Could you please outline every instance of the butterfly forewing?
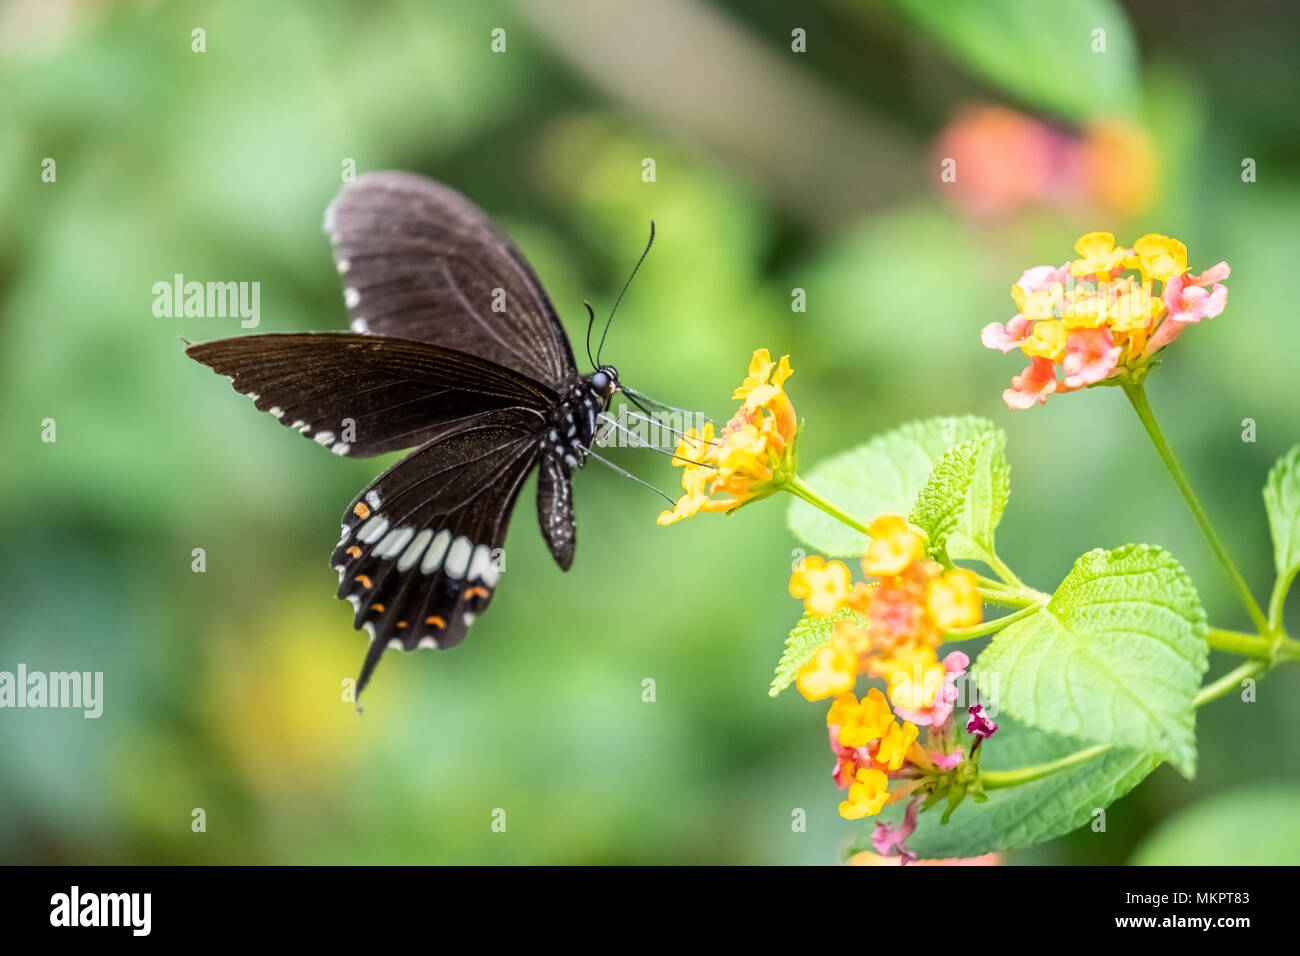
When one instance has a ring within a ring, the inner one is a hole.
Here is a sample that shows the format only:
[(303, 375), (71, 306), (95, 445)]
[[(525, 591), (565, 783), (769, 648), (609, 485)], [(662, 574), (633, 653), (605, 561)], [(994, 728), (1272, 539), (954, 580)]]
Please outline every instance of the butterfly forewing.
[(366, 173), (344, 188), (326, 214), (325, 229), (329, 233), (354, 330), (422, 340), (477, 355), (556, 388), (578, 374), (572, 350), (551, 302), (527, 262), (481, 210), (451, 188), (416, 175), (399, 172)]
[(523, 405), (544, 410), (557, 400), (549, 388), (482, 359), (425, 342), (349, 333), (327, 334), (277, 334), (236, 338), (189, 346), (188, 355), (231, 379), (235, 389), (253, 399), (255, 406), (339, 455), (365, 457), (414, 447), (428, 441), (443, 425), (486, 410)]

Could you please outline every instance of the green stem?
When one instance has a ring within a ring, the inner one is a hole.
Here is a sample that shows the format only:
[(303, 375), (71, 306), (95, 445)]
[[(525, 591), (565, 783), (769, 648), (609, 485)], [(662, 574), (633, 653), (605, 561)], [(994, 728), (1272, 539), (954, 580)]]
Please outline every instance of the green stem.
[(1275, 583), (1270, 600), (1269, 611), (1269, 621), (1270, 629), (1276, 633), (1283, 633), (1283, 610), (1286, 596), (1300, 568), (1295, 568), (1287, 576), (1279, 575)]
[(1010, 614), (969, 627), (953, 629), (945, 632), (944, 642), (967, 640), (993, 633), (1023, 618), (1036, 613), (1041, 609), (1041, 604), (1033, 603), (1024, 606)]
[(866, 526), (821, 496), (805, 483), (796, 473), (780, 484), (787, 491), (857, 531), (870, 537)]
[(1142, 424), (1215, 554), (1223, 570), (1261, 634), (1271, 633), (1270, 624), (1218, 535), (1157, 423), (1141, 383), (1125, 383), (1123, 388)]
[(1026, 589), (1026, 585), (1014, 573), (996, 554), (986, 553), (983, 558), (1005, 583), (1012, 587), (1020, 589)]
[(1270, 666), (1269, 662), (1262, 660), (1250, 660), (1212, 683), (1201, 688), (1194, 701), (1194, 706), (1198, 707), (1228, 693), (1235, 687), (1239, 686), (1241, 681), (1247, 678), (1262, 675)]
[(1070, 754), (1053, 761), (1009, 771), (982, 771), (980, 775), (981, 782), (985, 790), (1007, 788), (1025, 784), (1085, 761), (1110, 749), (1110, 744), (1101, 744)]
[(1269, 658), (1273, 652), (1276, 641), (1272, 638), (1212, 627), (1207, 631), (1207, 641), (1210, 648), (1254, 658)]

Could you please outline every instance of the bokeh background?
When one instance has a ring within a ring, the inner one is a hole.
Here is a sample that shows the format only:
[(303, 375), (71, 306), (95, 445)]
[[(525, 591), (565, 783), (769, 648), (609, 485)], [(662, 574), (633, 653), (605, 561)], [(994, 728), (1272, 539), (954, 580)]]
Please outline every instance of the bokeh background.
[[(832, 0), (794, 4), (750, 0), (176, 3), (21, 0), (0, 5), (0, 474), (0, 667), (105, 672), (104, 717), (55, 710), (0, 712), (0, 861), (97, 863), (825, 863), (837, 861), (854, 825), (838, 818), (821, 706), (765, 691), (797, 604), (785, 593), (792, 547), (781, 501), (658, 529), (659, 498), (594, 463), (577, 480), (580, 545), (572, 573), (554, 567), (536, 531), (529, 483), (508, 541), (508, 570), (491, 611), (455, 653), (386, 657), (359, 718), (340, 693), (365, 651), (327, 562), (343, 507), (384, 462), (340, 460), (291, 434), (182, 354), (181, 341), (243, 334), (236, 320), (155, 318), (152, 284), (172, 278), (261, 282), (261, 331), (344, 329), (346, 317), (320, 218), (350, 158), (359, 170), (406, 168), (448, 181), (496, 216), (535, 265), (576, 340), (584, 331), (583, 297), (605, 315), (656, 220), (659, 240), (618, 313), (606, 352), (628, 382), (661, 399), (724, 417), (753, 347), (790, 353), (808, 463), (913, 417), (971, 412), (1007, 428), (1014, 491), (999, 540), (1022, 577), (1049, 590), (1086, 549), (1143, 540), (1165, 545), (1190, 569), (1216, 625), (1247, 625), (1119, 391), (1101, 389), (1011, 414), (999, 398), (1020, 363), (979, 347), (980, 327), (1013, 314), (1008, 289), (1028, 265), (1063, 262), (1081, 231), (1164, 232), (1185, 239), (1197, 269), (1226, 258), (1233, 266), (1228, 312), (1182, 337), (1150, 385), (1152, 401), (1253, 587), (1266, 593), (1272, 562), (1259, 490), (1270, 462), (1300, 437), (1293, 367), (1300, 340), (1292, 288), (1300, 247), (1297, 10), (1287, 3)], [(1294, 853), (1300, 824), (1300, 674), (1275, 672), (1250, 706), (1222, 699), (1199, 716), (1200, 776), (1189, 784), (1164, 767), (1110, 811), (1106, 834), (1085, 831), (1005, 858), (1010, 863), (1199, 862)], [(614, 450), (618, 463), (669, 489), (677, 476), (660, 455)], [(942, 158), (957, 159), (957, 183), (940, 182)], [(41, 442), (43, 419), (57, 420), (57, 442)], [(494, 808), (507, 810), (506, 833), (490, 830)], [(807, 312), (791, 311), (792, 289), (806, 290)], [(191, 571), (193, 548), (206, 549), (206, 572)], [(202, 807), (208, 830), (191, 832), (191, 810)], [(807, 811), (807, 832), (791, 831), (795, 807)], [(41, 181), (44, 158), (56, 159), (57, 181)]]

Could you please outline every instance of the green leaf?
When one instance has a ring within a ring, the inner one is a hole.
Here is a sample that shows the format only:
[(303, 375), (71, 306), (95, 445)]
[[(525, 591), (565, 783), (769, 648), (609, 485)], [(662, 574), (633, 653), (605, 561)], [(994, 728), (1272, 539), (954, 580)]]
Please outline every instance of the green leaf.
[(997, 683), (996, 699), (1003, 710), (1040, 729), (1141, 751), (1163, 757), (1189, 778), (1195, 774), (1194, 699), (1207, 666), (1206, 616), (1196, 591), (1184, 571), (1170, 555), (1155, 547), (1130, 545), (1109, 552), (1098, 549), (1081, 556), (1044, 609), (999, 631), (977, 661), (977, 669)]
[(910, 522), (926, 532), (929, 538), (928, 549), (933, 556), (943, 555), (949, 535), (959, 527), (970, 504), (970, 494), (981, 454), (994, 440), (994, 432), (986, 432), (952, 448), (937, 460), (925, 485), (920, 492), (909, 517)]
[(860, 623), (865, 623), (860, 615), (849, 608), (841, 607), (828, 617), (817, 617), (806, 614), (791, 631), (787, 638), (785, 648), (776, 669), (768, 695), (776, 697), (795, 680), (798, 669), (815, 655), (833, 636), (834, 623), (854, 617)]
[[(1034, 106), (1047, 108), (1076, 122), (1101, 114), (1131, 113), (1139, 100), (1136, 43), (1124, 8), (1112, 0), (1059, 0), (1050, 4), (1035, 0), (895, 0), (894, 4), (946, 48), (953, 57), (984, 78)], [(1099, 42), (1104, 42), (1104, 51), (1093, 50)]]
[[(937, 460), (951, 447), (995, 428), (988, 420), (971, 416), (952, 418), (936, 418), (912, 422), (878, 436), (867, 443), (822, 462), (803, 477), (813, 489), (865, 524), (881, 513), (909, 515)], [(860, 556), (866, 552), (866, 537), (803, 501), (793, 500), (787, 513), (788, 526), (798, 538), (822, 554), (835, 557)]]
[(1300, 569), (1300, 445), (1297, 445), (1279, 459), (1269, 473), (1263, 494), (1274, 547), (1275, 563), (1278, 576), (1284, 590)]
[(995, 554), (995, 532), (1010, 496), (1010, 469), (1005, 456), (1006, 435), (999, 429), (995, 429), (980, 449), (966, 503), (957, 527), (947, 540), (947, 554), (954, 560), (971, 559), (991, 563), (989, 559)]
[[(1133, 788), (1160, 764), (1157, 758), (1127, 750), (1114, 749), (1056, 773), (1019, 786), (989, 791), (985, 803), (964, 802), (946, 825), (940, 825), (941, 811), (937, 808), (919, 814), (917, 829), (906, 846), (924, 859), (964, 858), (1025, 847), (1050, 840), (1091, 822), (1094, 810), (1105, 808)], [(999, 730), (981, 746), (981, 767), (993, 770), (1011, 770), (1055, 760), (1084, 748), (1084, 743), (1022, 726), (1002, 714), (998, 715)], [(872, 825), (859, 832), (852, 851), (871, 850)], [(901, 817), (906, 801), (888, 808), (882, 817), (891, 822)]]
[(1140, 846), (1131, 862), (1136, 865), (1221, 866), (1264, 865), (1293, 865), (1300, 857), (1300, 817), (1295, 810), (1300, 804), (1300, 786), (1276, 783), (1250, 785), (1216, 795), (1180, 811), (1161, 826)]

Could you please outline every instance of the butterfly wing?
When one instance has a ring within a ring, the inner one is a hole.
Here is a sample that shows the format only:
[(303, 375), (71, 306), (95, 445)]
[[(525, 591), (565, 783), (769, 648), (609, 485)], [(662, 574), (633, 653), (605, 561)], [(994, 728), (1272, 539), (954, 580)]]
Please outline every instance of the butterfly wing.
[(518, 492), (539, 455), (542, 419), (534, 409), (523, 407), (489, 411), (450, 425), (382, 475), (357, 497), (344, 516), (342, 537), (330, 561), (340, 574), (338, 596), (354, 603), (354, 627), (367, 629), (372, 639), (358, 683), (358, 693), (363, 689), (383, 652), (391, 646), (409, 651), (421, 647), (449, 648), (462, 640), (476, 616), (485, 610), (492, 598), (501, 568), (501, 549)]
[(364, 457), (420, 446), (442, 432), (445, 426), (485, 411), (509, 407), (548, 408), (559, 399), (548, 387), (489, 361), (425, 342), (351, 333), (277, 334), (240, 337), (188, 346), (187, 355), (231, 378), (235, 389), (253, 399), (255, 406), (337, 454)]
[(325, 230), (330, 235), (354, 330), (417, 339), (480, 356), (558, 389), (577, 374), (576, 366), (567, 335), (544, 289), (520, 252), (499, 232), (488, 216), (454, 189), (420, 176), (401, 171), (365, 174), (345, 187), (326, 212)]

